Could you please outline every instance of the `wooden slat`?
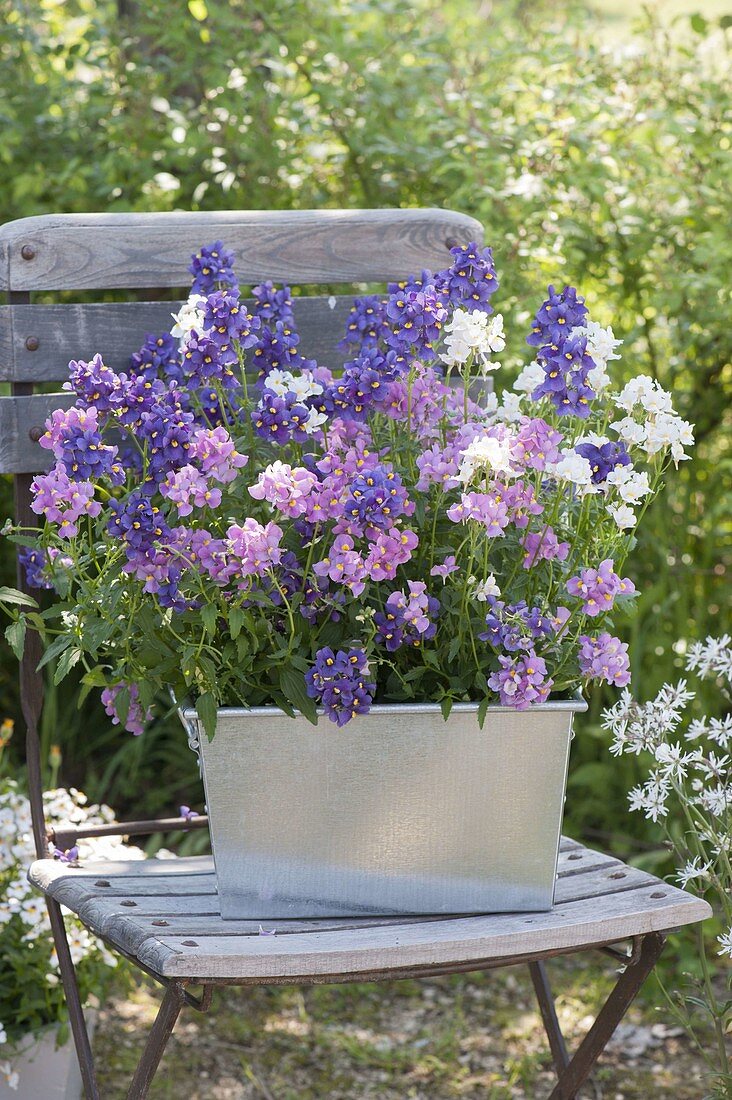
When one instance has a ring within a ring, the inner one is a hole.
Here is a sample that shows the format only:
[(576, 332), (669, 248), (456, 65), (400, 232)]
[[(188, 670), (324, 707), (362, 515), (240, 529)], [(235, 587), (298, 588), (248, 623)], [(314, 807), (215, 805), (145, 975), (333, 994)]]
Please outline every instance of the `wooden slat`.
[(243, 285), (269, 278), (304, 284), (384, 281), (407, 276), (426, 266), (437, 270), (445, 264), (450, 244), (482, 240), (482, 225), (464, 214), (434, 209), (348, 210), (261, 211), (46, 215), (18, 220), (0, 227), (0, 289), (17, 291), (163, 287), (184, 287), (190, 279), (187, 270), (190, 253), (218, 238), (237, 255), (236, 272)]
[(538, 914), (502, 914), (335, 931), (266, 936), (149, 937), (136, 952), (142, 964), (165, 976), (222, 978), (262, 981), (286, 978), (306, 980), (318, 975), (373, 973), (418, 966), (436, 966), (578, 949), (696, 922), (712, 915), (708, 904), (659, 881), (651, 887), (557, 905), (551, 912)]
[[(108, 366), (117, 371), (127, 371), (131, 354), (137, 351), (149, 333), (158, 335), (169, 331), (173, 323), (171, 314), (180, 308), (182, 301), (170, 300), (159, 302), (80, 303), (72, 304), (0, 306), (0, 381), (45, 382), (67, 381), (69, 360), (89, 359), (98, 352)], [(355, 295), (349, 294), (337, 296), (295, 297), (293, 306), (302, 354), (332, 369), (340, 367), (349, 354), (336, 348), (345, 331), (346, 320)]]
[(712, 914), (708, 904), (616, 859), (562, 839), (555, 907), (551, 912), (447, 918), (418, 918), (402, 917), (262, 922), (276, 936), (259, 936), (259, 921), (224, 921), (219, 914), (211, 857), (190, 857), (179, 860), (89, 864), (73, 869), (48, 859), (35, 863), (30, 872), (30, 880), (73, 910), (95, 932), (157, 972), (168, 976), (228, 979), (263, 982), (291, 978), (316, 979), (318, 975), (387, 973), (390, 969), (470, 963), (474, 961), (569, 950), (695, 922)]
[(45, 431), (44, 422), (54, 409), (73, 405), (73, 396), (67, 393), (55, 393), (18, 397), (0, 397), (0, 473), (36, 473), (47, 470), (54, 462), (50, 452), (40, 447), (37, 441)]

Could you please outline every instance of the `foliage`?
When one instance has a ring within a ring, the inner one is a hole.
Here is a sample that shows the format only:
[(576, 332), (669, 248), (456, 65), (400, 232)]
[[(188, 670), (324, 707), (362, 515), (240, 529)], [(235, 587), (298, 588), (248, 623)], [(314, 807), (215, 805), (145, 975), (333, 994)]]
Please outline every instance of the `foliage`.
[[(692, 981), (687, 974), (686, 988), (666, 992), (675, 1016), (690, 1031), (709, 1067), (709, 1079), (716, 1097), (728, 1097), (732, 1086), (732, 1071), (727, 1050), (728, 1035), (732, 1026), (732, 977), (728, 968), (725, 982), (718, 957), (732, 958), (732, 867), (730, 863), (732, 830), (732, 773), (729, 750), (732, 744), (732, 712), (723, 717), (701, 716), (689, 721), (686, 713), (695, 696), (683, 679), (675, 685), (665, 684), (654, 700), (639, 705), (629, 691), (602, 717), (613, 735), (612, 754), (641, 756), (651, 764), (648, 778), (630, 792), (630, 807), (661, 827), (676, 862), (678, 882), (710, 900), (725, 929), (716, 937), (716, 958), (706, 946), (699, 928), (700, 979)], [(686, 657), (686, 670), (717, 684), (728, 706), (732, 699), (732, 639), (727, 635), (693, 644)], [(698, 1034), (698, 1028), (712, 1021), (716, 1042), (707, 1049)]]

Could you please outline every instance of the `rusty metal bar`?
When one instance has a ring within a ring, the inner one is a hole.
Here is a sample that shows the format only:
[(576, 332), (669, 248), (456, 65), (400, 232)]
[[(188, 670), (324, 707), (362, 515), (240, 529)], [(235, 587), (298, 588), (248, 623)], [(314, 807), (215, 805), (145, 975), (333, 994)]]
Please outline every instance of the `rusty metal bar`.
[(204, 815), (197, 815), (191, 819), (178, 817), (174, 818), (125, 822), (115, 822), (107, 825), (89, 826), (76, 828), (72, 825), (59, 828), (49, 828), (47, 835), (49, 840), (62, 850), (70, 848), (81, 838), (105, 836), (118, 836), (149, 835), (157, 832), (184, 831), (208, 828), (208, 817)]
[(179, 983), (170, 983), (167, 988), (134, 1076), (127, 1094), (127, 1100), (145, 1100), (167, 1044), (183, 1006), (186, 1002), (185, 992)]
[(659, 933), (649, 933), (641, 939), (636, 961), (629, 962), (621, 974), (614, 988), (578, 1049), (559, 1077), (558, 1083), (550, 1095), (549, 1100), (574, 1100), (624, 1015), (658, 960), (665, 944), (665, 936)]
[(555, 1067), (559, 1076), (569, 1063), (570, 1059), (558, 1019), (553, 995), (544, 962), (540, 961), (531, 961), (528, 967), (539, 1007), (544, 1027), (549, 1043)]

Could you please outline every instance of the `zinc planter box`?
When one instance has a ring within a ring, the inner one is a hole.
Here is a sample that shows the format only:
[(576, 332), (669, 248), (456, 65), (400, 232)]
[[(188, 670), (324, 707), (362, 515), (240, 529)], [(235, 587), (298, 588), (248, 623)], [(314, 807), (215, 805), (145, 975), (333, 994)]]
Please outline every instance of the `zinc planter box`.
[[(57, 1047), (58, 1025), (50, 1025), (35, 1035), (29, 1035), (22, 1039), (13, 1050), (0, 1049), (0, 1061), (8, 1058), (14, 1071), (18, 1074), (18, 1089), (12, 1089), (4, 1080), (0, 1081), (0, 1100), (81, 1100), (83, 1095), (82, 1080), (73, 1040), (69, 1028), (64, 1043)], [(97, 1016), (95, 1009), (85, 1012), (90, 1039), (94, 1033)]]
[(437, 704), (378, 705), (338, 730), (322, 716), (316, 727), (301, 716), (292, 719), (276, 708), (220, 709), (215, 737), (209, 741), (194, 709), (181, 712), (193, 747), (200, 752), (222, 917), (264, 919), (548, 910), (552, 908), (573, 717), (586, 706), (582, 701), (548, 701), (523, 712), (499, 706), (489, 708), (481, 731), (475, 704), (456, 704), (445, 722)]

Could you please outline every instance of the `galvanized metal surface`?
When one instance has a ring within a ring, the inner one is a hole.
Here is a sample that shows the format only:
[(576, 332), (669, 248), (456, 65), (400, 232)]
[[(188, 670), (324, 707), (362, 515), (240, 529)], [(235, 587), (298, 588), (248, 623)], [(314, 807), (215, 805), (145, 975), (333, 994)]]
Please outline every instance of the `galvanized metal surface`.
[(456, 705), (446, 723), (437, 705), (382, 705), (338, 730), (322, 716), (316, 728), (302, 717), (290, 718), (275, 708), (221, 709), (215, 737), (209, 742), (191, 709), (183, 713), (186, 723), (198, 731), (221, 910), (224, 919), (541, 911), (552, 905), (573, 714), (585, 703), (553, 702), (522, 712), (498, 706), (490, 708), (481, 731), (475, 704)]

